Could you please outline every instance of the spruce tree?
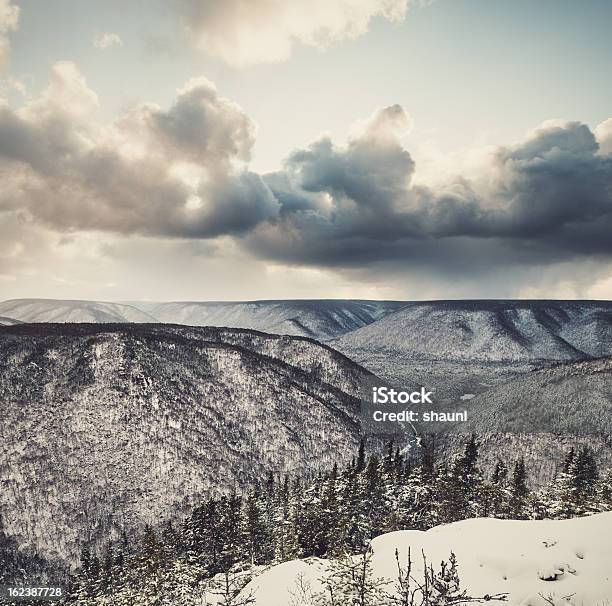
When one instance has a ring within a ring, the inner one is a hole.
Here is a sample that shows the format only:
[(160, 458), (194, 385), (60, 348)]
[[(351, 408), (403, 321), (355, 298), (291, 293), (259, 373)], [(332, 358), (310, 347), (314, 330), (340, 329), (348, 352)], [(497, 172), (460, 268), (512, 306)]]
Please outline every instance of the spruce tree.
[(357, 459), (355, 466), (355, 471), (357, 474), (361, 472), (365, 469), (366, 462), (365, 447), (365, 438), (362, 438), (360, 442)]
[(325, 483), (323, 490), (321, 505), (322, 523), (324, 530), (324, 553), (326, 557), (334, 557), (341, 553), (343, 548), (344, 534), (344, 530), (338, 497), (338, 467), (335, 463), (332, 471)]
[(369, 545), (362, 554), (356, 557), (345, 556), (337, 560), (333, 560), (329, 563), (327, 574), (323, 581), (323, 590), (315, 597), (314, 604), (318, 606), (386, 606), (391, 603), (386, 588), (389, 584), (389, 580), (374, 577), (372, 571), (372, 549)]
[(243, 531), (247, 558), (251, 565), (261, 564), (266, 561), (266, 555), (270, 553), (271, 538), (265, 523), (265, 509), (260, 498), (259, 489), (255, 486), (248, 494), (245, 500), (243, 514)]
[(513, 519), (523, 519), (527, 517), (527, 500), (529, 493), (527, 485), (527, 475), (523, 456), (516, 463), (513, 472), (510, 499), (510, 514)]
[(487, 503), (489, 507), (488, 511), (482, 513), (485, 515), (490, 515), (496, 517), (503, 518), (508, 517), (510, 496), (507, 484), (508, 472), (508, 468), (502, 460), (498, 459), (491, 477), (491, 481), (485, 490), (484, 496), (488, 499)]
[(369, 459), (365, 471), (362, 475), (361, 490), (361, 513), (362, 521), (361, 528), (363, 545), (367, 544), (375, 537), (382, 533), (384, 527), (387, 507), (386, 508), (385, 489), (383, 481), (382, 466), (377, 456), (373, 453)]
[(587, 446), (583, 446), (578, 453), (573, 462), (570, 469), (577, 503), (586, 507), (590, 498), (595, 494), (596, 485), (599, 475), (594, 454), (591, 448)]

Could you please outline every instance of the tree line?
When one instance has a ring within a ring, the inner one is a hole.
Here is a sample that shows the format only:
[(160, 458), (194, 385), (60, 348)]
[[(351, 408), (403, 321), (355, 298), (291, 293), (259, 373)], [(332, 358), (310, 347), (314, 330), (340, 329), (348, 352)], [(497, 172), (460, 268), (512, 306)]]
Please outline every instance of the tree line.
[(257, 567), (313, 556), (341, 561), (352, 554), (367, 554), (370, 541), (380, 534), (405, 529), (425, 530), (434, 526), (473, 517), (491, 517), (511, 519), (567, 518), (612, 509), (612, 474), (600, 475), (592, 449), (585, 446), (568, 452), (553, 483), (539, 491), (530, 491), (526, 463), (520, 457), (508, 467), (500, 458), (489, 476), (480, 468), (478, 439), (471, 435), (460, 454), (450, 458), (436, 458), (432, 441), (424, 441), (417, 461), (390, 443), (383, 454), (367, 454), (363, 441), (352, 463), (305, 480), (275, 477), (272, 473), (265, 482), (253, 484), (248, 491), (212, 497), (194, 507), (180, 526), (169, 524), (157, 529), (147, 527), (138, 542), (125, 539), (97, 553), (84, 546), (79, 572), (71, 579), (67, 603), (83, 606), (106, 604), (115, 606), (167, 604), (197, 604), (204, 586), (224, 598), (220, 603), (238, 606), (240, 591)]

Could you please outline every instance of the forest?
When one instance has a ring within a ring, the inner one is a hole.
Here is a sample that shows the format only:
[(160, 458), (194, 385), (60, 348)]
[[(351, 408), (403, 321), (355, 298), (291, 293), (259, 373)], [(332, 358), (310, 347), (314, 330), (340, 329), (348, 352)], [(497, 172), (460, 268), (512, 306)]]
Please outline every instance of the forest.
[[(201, 604), (203, 592), (218, 596), (216, 603), (237, 606), (248, 603), (241, 592), (250, 579), (268, 566), (300, 558), (329, 558), (336, 562), (336, 574), (346, 582), (334, 581), (345, 589), (361, 564), (363, 582), (367, 582), (369, 542), (379, 535), (401, 529), (427, 529), (437, 525), (475, 517), (492, 517), (508, 519), (564, 519), (612, 509), (612, 472), (599, 473), (594, 452), (586, 446), (568, 451), (552, 484), (537, 490), (529, 489), (529, 470), (520, 456), (508, 466), (501, 458), (488, 476), (480, 470), (478, 438), (473, 435), (467, 440), (461, 453), (450, 458), (437, 458), (433, 440), (424, 440), (418, 458), (409, 457), (390, 442), (383, 453), (369, 453), (363, 441), (351, 463), (308, 478), (269, 477), (265, 483), (253, 484), (246, 492), (215, 495), (194, 507), (181, 523), (167, 522), (156, 528), (149, 527), (136, 539), (124, 535), (123, 540), (100, 547), (83, 545), (80, 569), (66, 581), (68, 591), (64, 603), (85, 606), (108, 604), (115, 606), (169, 604)], [(461, 589), (453, 553), (439, 571), (427, 567), (432, 580), (445, 578), (443, 592), (463, 597), (465, 601), (433, 601), (413, 603), (436, 604), (468, 603), (472, 598)], [(380, 598), (362, 604), (383, 604), (381, 589), (372, 592)], [(337, 604), (321, 594), (318, 604)]]

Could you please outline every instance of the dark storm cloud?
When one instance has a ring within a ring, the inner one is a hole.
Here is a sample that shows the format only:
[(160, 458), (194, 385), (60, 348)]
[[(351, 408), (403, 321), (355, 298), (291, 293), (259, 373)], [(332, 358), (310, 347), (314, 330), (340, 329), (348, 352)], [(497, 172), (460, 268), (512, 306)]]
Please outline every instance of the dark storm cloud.
[[(377, 115), (369, 129), (344, 147), (335, 147), (329, 139), (322, 139), (305, 150), (294, 152), (286, 162), (285, 181), (293, 185), (291, 198), (279, 174), (267, 178), (282, 203), (281, 213), (274, 223), (259, 226), (247, 243), (253, 250), (270, 258), (298, 263), (342, 267), (385, 261), (390, 263), (411, 265), (444, 263), (437, 252), (442, 251), (447, 263), (462, 259), (471, 265), (475, 245), (485, 259), (527, 264), (549, 263), (583, 255), (610, 256), (612, 251), (612, 156), (600, 153), (597, 140), (587, 126), (576, 122), (544, 125), (519, 145), (498, 149), (491, 162), (482, 167), (485, 184), (481, 178), (476, 185), (461, 177), (442, 189), (411, 185), (414, 163), (389, 126), (389, 108)], [(305, 198), (302, 205), (296, 201), (300, 190)]]

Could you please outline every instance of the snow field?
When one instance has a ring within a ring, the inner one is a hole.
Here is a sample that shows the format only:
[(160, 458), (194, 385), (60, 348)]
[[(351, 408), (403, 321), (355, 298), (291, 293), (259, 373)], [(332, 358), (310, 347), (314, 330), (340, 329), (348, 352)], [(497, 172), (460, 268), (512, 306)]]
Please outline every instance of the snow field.
[[(461, 585), (470, 595), (479, 596), (504, 592), (508, 594), (507, 602), (490, 602), (519, 606), (545, 606), (551, 602), (557, 606), (603, 606), (612, 601), (612, 512), (568, 520), (523, 520), (472, 519), (436, 527), (427, 531), (400, 531), (381, 536), (373, 540), (372, 572), (374, 576), (389, 578), (391, 591), (397, 570), (395, 551), (399, 550), (400, 562), (404, 563), (410, 547), (414, 574), (418, 580), (422, 575), (423, 565), (421, 552), (425, 553), (427, 560), (437, 568), (442, 560), (448, 560), (451, 550), (457, 557)], [(310, 606), (311, 602), (302, 596), (322, 590), (320, 580), (325, 574), (325, 560), (310, 559), (287, 562), (271, 568), (253, 580), (243, 591), (254, 594), (257, 606)]]

